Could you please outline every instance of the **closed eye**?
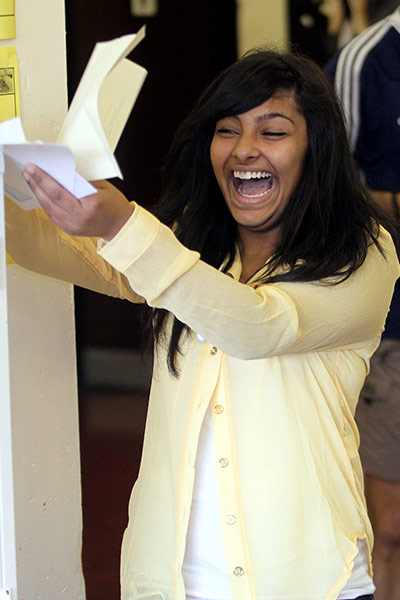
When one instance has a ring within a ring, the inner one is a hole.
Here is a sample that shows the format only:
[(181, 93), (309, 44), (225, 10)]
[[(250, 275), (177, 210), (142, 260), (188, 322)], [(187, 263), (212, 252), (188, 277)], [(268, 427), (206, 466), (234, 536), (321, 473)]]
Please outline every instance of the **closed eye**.
[(236, 134), (237, 132), (236, 130), (224, 127), (222, 128), (218, 128), (216, 131), (217, 133), (222, 134)]
[(263, 136), (272, 137), (281, 137), (286, 135), (286, 132), (280, 132), (268, 131), (262, 133)]

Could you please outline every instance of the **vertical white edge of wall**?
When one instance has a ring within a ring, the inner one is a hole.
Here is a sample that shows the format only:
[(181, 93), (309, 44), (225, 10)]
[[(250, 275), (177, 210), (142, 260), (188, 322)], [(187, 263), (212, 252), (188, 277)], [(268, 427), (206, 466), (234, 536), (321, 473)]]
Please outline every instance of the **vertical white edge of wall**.
[[(18, 598), (49, 600), (83, 600), (85, 596), (81, 564), (81, 543), (82, 521), (77, 392), (73, 293), (72, 286), (25, 270), (15, 265), (8, 265), (7, 270), (12, 438)], [(28, 140), (54, 141), (67, 110), (65, 23), (64, 0), (17, 0), (16, 5), (17, 36), (15, 40), (2, 40), (2, 46), (16, 46), (19, 66), (22, 121)]]
[(2, 153), (0, 153), (0, 289), (0, 420), (0, 598), (2, 590), (6, 595), (6, 589), (13, 600), (16, 590), (16, 558), (13, 475), (10, 389), (8, 329), (6, 262), (5, 241), (5, 225), (3, 195), (3, 184), (4, 162)]
[(237, 0), (237, 26), (238, 48), (238, 57), (242, 56), (246, 52), (257, 47), (269, 47), (287, 50), (289, 43), (289, 20), (288, 0)]

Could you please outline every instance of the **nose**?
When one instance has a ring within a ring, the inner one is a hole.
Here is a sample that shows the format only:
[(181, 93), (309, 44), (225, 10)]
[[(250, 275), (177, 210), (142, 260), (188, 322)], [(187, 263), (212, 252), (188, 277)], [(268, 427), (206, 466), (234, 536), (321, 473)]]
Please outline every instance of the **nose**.
[(238, 138), (236, 143), (232, 151), (232, 155), (236, 158), (242, 162), (247, 162), (252, 160), (256, 158), (260, 155), (260, 151), (257, 142), (257, 137), (251, 133), (243, 132)]

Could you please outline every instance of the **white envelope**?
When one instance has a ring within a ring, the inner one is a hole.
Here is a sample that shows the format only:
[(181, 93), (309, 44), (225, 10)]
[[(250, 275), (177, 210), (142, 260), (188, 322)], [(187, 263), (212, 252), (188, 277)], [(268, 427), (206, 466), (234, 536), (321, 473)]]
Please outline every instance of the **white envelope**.
[[(21, 123), (19, 117), (11, 120), (0, 123), (0, 148), (4, 156), (4, 191), (25, 210), (29, 210), (39, 207), (37, 200), (22, 176), (25, 165), (30, 162), (39, 166), (79, 199), (96, 192), (96, 189), (75, 171), (75, 162), (72, 152), (66, 147), (53, 144), (43, 144), (39, 142), (31, 143), (26, 142)], [(8, 143), (12, 139), (15, 143)], [(14, 141), (19, 139), (19, 144)]]

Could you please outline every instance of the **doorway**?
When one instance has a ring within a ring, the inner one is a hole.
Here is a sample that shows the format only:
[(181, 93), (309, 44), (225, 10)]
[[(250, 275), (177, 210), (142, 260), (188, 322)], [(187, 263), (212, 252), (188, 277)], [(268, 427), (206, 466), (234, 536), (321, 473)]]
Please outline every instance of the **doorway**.
[[(151, 210), (160, 193), (162, 164), (177, 125), (188, 112), (199, 93), (220, 71), (236, 59), (236, 4), (234, 0), (205, 0), (198, 2), (153, 0), (152, 4), (158, 6), (154, 16), (143, 17), (131, 13), (131, 4), (137, 6), (142, 3), (128, 0), (87, 0), (67, 0), (66, 5), (68, 90), (71, 100), (95, 43), (137, 31), (146, 24), (146, 36), (129, 58), (145, 67), (149, 73), (117, 148), (116, 156), (125, 179), (113, 181), (127, 196)], [(88, 600), (119, 600), (119, 551), (123, 530), (126, 526), (128, 497), (139, 467), (149, 387), (149, 361), (140, 357), (142, 338), (140, 334), (141, 307), (76, 288), (75, 293), (79, 393), (80, 401), (83, 513), (83, 564)]]

